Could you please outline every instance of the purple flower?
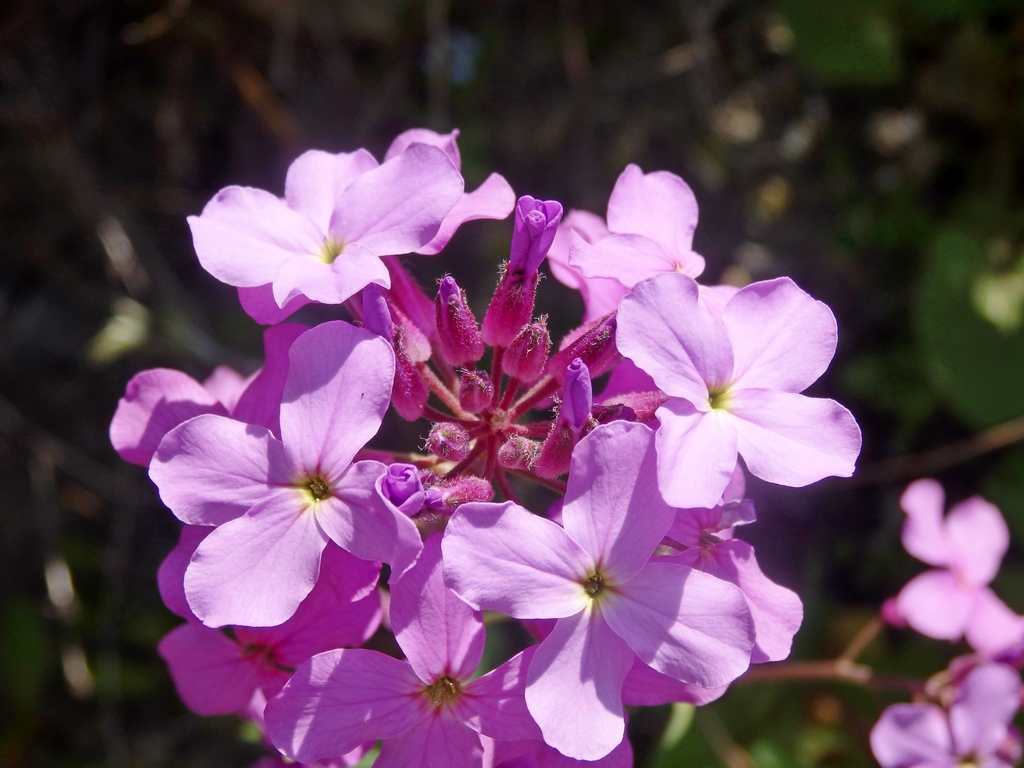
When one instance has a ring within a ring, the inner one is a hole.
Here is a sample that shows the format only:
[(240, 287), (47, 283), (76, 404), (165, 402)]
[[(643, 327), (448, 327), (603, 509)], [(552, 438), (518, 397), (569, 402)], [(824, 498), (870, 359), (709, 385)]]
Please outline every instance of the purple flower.
[(682, 565), (650, 559), (674, 520), (674, 512), (661, 498), (655, 483), (654, 433), (642, 424), (618, 422), (596, 428), (574, 450), (562, 515), (565, 529), (512, 503), (464, 505), (451, 518), (443, 540), (445, 582), (472, 607), (498, 610), (520, 619), (559, 619), (536, 650), (527, 675), (526, 702), (547, 743), (569, 757), (593, 761), (608, 754), (622, 741), (624, 730), (621, 688), (635, 658), (677, 680), (712, 688), (726, 684), (748, 668), (754, 628), (743, 596), (735, 586)]
[(388, 405), (394, 369), (392, 348), (380, 337), (342, 322), (329, 322), (306, 332), (291, 346), (290, 365), (280, 410), (281, 440), (269, 430), (215, 415), (199, 415), (171, 431), (162, 441), (149, 470), (164, 502), (183, 523), (218, 527), (199, 544), (185, 575), (185, 589), (191, 609), (206, 625), (276, 626), (289, 618), (316, 582), (323, 550), (330, 540), (360, 558), (388, 562), (399, 574), (412, 563), (421, 541), (413, 523), (381, 500), (374, 485), (386, 469), (375, 461), (352, 462), (356, 454), (376, 432)]
[(409, 660), (401, 661), (371, 650), (337, 650), (319, 654), (302, 665), (277, 697), (267, 704), (266, 718), (271, 741), (283, 752), (297, 761), (310, 762), (342, 754), (368, 740), (382, 739), (381, 753), (375, 764), (381, 768), (469, 768), (482, 766), (483, 750), (481, 735), (504, 740), (539, 739), (539, 733), (526, 708), (523, 698), (525, 660), (531, 652), (517, 656), (481, 678), (471, 679), (483, 654), (484, 628), (481, 616), (451, 593), (442, 581), (440, 535), (427, 540), (417, 563), (393, 586), (390, 613), (395, 637)]
[(678, 508), (711, 507), (718, 502), (740, 455), (751, 473), (767, 481), (798, 488), (829, 476), (851, 476), (861, 445), (861, 432), (851, 413), (833, 400), (799, 395), (823, 373), (834, 355), (837, 337), (835, 320), (828, 307), (807, 295), (786, 277), (752, 284), (738, 291), (718, 317), (700, 307), (696, 282), (682, 274), (667, 274), (639, 282), (619, 306), (617, 343), (620, 351), (652, 377), (669, 399), (657, 411), (658, 484), (667, 501)]
[(943, 520), (944, 492), (935, 480), (918, 480), (908, 486), (901, 498), (901, 506), (907, 515), (902, 532), (902, 540), (907, 552), (936, 568), (913, 578), (896, 597), (896, 607), (899, 617), (920, 633), (934, 638), (956, 641), (965, 635), (971, 646), (979, 652), (991, 656), (1006, 650), (1024, 639), (1024, 621), (1005, 605), (988, 586), (996, 574), (1009, 544), (1009, 532), (997, 507), (976, 496), (955, 505)]
[(948, 711), (937, 705), (926, 703), (899, 704), (887, 707), (871, 732), (871, 749), (883, 768), (956, 768), (960, 766), (976, 766), (980, 768), (1006, 768), (1016, 762), (1013, 746), (1019, 747), (1019, 738), (1010, 725), (1020, 705), (1021, 685), (1018, 673), (1010, 667), (1000, 664), (985, 664), (974, 668), (963, 680)]

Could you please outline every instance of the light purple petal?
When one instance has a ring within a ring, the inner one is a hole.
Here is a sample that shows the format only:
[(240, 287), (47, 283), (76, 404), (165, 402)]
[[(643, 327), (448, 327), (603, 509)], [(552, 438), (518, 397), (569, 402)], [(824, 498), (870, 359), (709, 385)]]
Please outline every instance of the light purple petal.
[(699, 285), (699, 302), (702, 308), (717, 317), (721, 317), (726, 305), (739, 290), (738, 286), (726, 285), (709, 286), (703, 285)]
[(185, 592), (193, 612), (207, 626), (239, 625), (252, 627), (275, 626), (289, 619), (313, 587), (318, 577), (321, 555), (328, 538), (317, 524), (315, 515), (304, 507), (299, 490), (280, 490), (241, 517), (221, 525), (200, 544), (185, 575)]
[(334, 154), (318, 150), (311, 150), (302, 154), (289, 166), (285, 184), (285, 199), (291, 208), (308, 216), (323, 232), (327, 232), (337, 198), (357, 177), (379, 166), (376, 160), (365, 148), (354, 152)]
[(830, 399), (812, 398), (801, 395), (770, 390), (743, 389), (730, 392), (728, 411), (735, 416), (734, 424), (738, 439), (738, 451), (750, 472), (763, 480), (792, 487), (802, 487), (827, 477), (848, 477), (853, 474), (861, 446), (861, 432), (854, 417), (845, 407)]
[(537, 648), (528, 670), (526, 696), (527, 707), (542, 731), (545, 742), (567, 756), (583, 760), (596, 760), (610, 753), (623, 740), (624, 720), (621, 698), (622, 683), (632, 664), (634, 654), (622, 639), (613, 632), (598, 613), (589, 608), (573, 616), (560, 619), (552, 632)]
[(634, 662), (624, 681), (622, 692), (623, 703), (630, 706), (657, 706), (669, 703), (684, 702), (700, 706), (717, 700), (728, 690), (728, 686), (709, 688), (683, 683), (657, 671), (643, 663), (638, 657), (634, 657)]
[(362, 559), (386, 562), (392, 567), (393, 578), (397, 578), (413, 564), (421, 548), (421, 539), (417, 528), (411, 520), (381, 498), (376, 489), (376, 480), (387, 470), (384, 464), (372, 461), (361, 461), (349, 466), (337, 477), (330, 478), (334, 496), (320, 502), (316, 511), (317, 522), (329, 538), (344, 549)]
[(673, 398), (668, 401), (655, 412), (660, 424), (656, 436), (656, 444), (659, 488), (666, 501), (677, 508), (710, 508), (720, 500), (737, 463), (737, 431), (734, 420), (727, 414), (717, 409), (706, 412), (697, 411), (687, 401)]
[(482, 766), (483, 750), (479, 734), (469, 728), (457, 718), (449, 708), (441, 708), (428, 715), (410, 730), (382, 742), (380, 754), (374, 763), (375, 768), (478, 768)]
[(219, 280), (236, 287), (253, 287), (271, 283), (277, 270), (284, 261), (296, 254), (316, 254), (323, 245), (325, 234), (309, 217), (290, 208), (285, 201), (264, 190), (234, 186), (221, 190), (205, 207), (201, 215), (188, 217), (196, 252), (202, 267)]
[(511, 502), (502, 504), (472, 503), (461, 505), (449, 521), (442, 542), (445, 584), (475, 608), (497, 610), (517, 618), (558, 618), (575, 614), (583, 610), (590, 602), (582, 584), (593, 572), (594, 562), (580, 546), (559, 526)]
[(953, 556), (943, 524), (944, 491), (938, 482), (928, 479), (912, 482), (901, 495), (900, 504), (907, 517), (902, 528), (902, 542), (908, 553), (928, 564), (935, 566), (951, 566)]
[(728, 337), (721, 321), (699, 307), (697, 284), (689, 277), (679, 274), (666, 274), (639, 282), (619, 304), (616, 343), (622, 354), (631, 359), (643, 370), (650, 374), (661, 390), (673, 397), (685, 398), (700, 410), (709, 410), (709, 389), (727, 385), (733, 369), (733, 358)]
[(444, 676), (461, 681), (469, 680), (479, 664), (484, 647), (484, 628), (481, 616), (446, 587), (443, 580), (441, 557), (441, 533), (436, 533), (426, 540), (417, 563), (392, 585), (390, 609), (391, 624), (397, 641), (420, 679), (429, 684)]
[(835, 318), (828, 306), (805, 293), (790, 278), (779, 278), (753, 283), (743, 288), (728, 302), (721, 315), (732, 345), (734, 360), (733, 383), (738, 388), (765, 388), (797, 393), (802, 392), (822, 375), (833, 358), (837, 342), (837, 328)]
[(317, 655), (302, 664), (282, 691), (267, 704), (265, 717), (269, 739), (278, 749), (296, 761), (307, 763), (343, 755), (366, 741), (391, 738), (409, 730), (429, 714), (429, 701), (423, 693), (424, 686), (407, 663), (374, 651), (357, 649), (331, 651)]
[[(646, 174), (635, 164), (629, 164), (618, 178), (609, 199), (607, 214), (608, 227), (612, 232), (640, 234), (653, 239), (679, 258), (683, 267), (685, 257), (691, 255), (692, 241), (698, 218), (698, 206), (692, 190), (679, 176), (665, 171), (658, 171)], [(701, 273), (699, 269), (689, 274), (695, 277)]]
[(588, 280), (605, 279), (613, 280), (628, 288), (645, 279), (664, 273), (677, 272), (675, 258), (663, 246), (645, 236), (634, 234), (613, 234), (603, 238), (592, 244), (588, 243), (577, 232), (571, 232), (569, 244), (569, 265), (579, 270)]
[(555, 237), (546, 257), (552, 273), (556, 279), (571, 288), (581, 291), (586, 299), (588, 280), (577, 268), (569, 265), (570, 234), (575, 231), (585, 242), (591, 244), (610, 234), (602, 217), (587, 211), (572, 209), (560, 221)]
[[(340, 304), (372, 282), (388, 287), (384, 275), (385, 271), (378, 258), (358, 244), (352, 244), (330, 265), (316, 256), (308, 255), (296, 255), (284, 261), (274, 275), (273, 292), (275, 302), (282, 308), (298, 298), (305, 297), (311, 301), (329, 305)], [(367, 272), (367, 265), (371, 271)]]
[(290, 368), (284, 390), (280, 417), (283, 441), (304, 471), (321, 471), (329, 476), (342, 472), (356, 454), (377, 431), (389, 404), (394, 372), (394, 352), (388, 343), (371, 332), (339, 321), (320, 324), (301, 336), (291, 345)]
[(535, 649), (529, 648), (490, 672), (464, 686), (459, 705), (460, 716), (471, 728), (490, 737), (502, 740), (541, 739), (541, 732), (526, 706), (525, 693), (527, 671)]
[(183, 702), (196, 713), (205, 716), (243, 712), (260, 682), (259, 668), (242, 657), (239, 646), (220, 631), (192, 624), (186, 624), (176, 628), (163, 638), (157, 647), (158, 652), (167, 663), (177, 691)]
[(111, 443), (122, 459), (143, 466), (148, 466), (162, 438), (171, 430), (189, 419), (202, 414), (228, 415), (226, 409), (213, 395), (191, 377), (182, 372), (170, 369), (152, 369), (138, 373), (128, 382), (111, 423), (109, 432)]
[(915, 766), (931, 768), (952, 768), (960, 762), (953, 756), (949, 728), (945, 714), (939, 707), (932, 704), (898, 704), (886, 708), (871, 732), (870, 740), (872, 751), (883, 768), (909, 768)]
[(951, 566), (967, 586), (983, 586), (989, 584), (995, 576), (1009, 545), (1009, 531), (997, 507), (979, 497), (975, 496), (955, 505), (948, 514), (945, 521), (947, 540), (953, 555)]
[(957, 755), (989, 755), (996, 751), (1007, 734), (1008, 727), (1021, 705), (1021, 682), (1019, 673), (1011, 667), (1003, 664), (982, 664), (969, 672), (959, 686), (955, 701), (949, 711), (949, 720)]
[(461, 132), (457, 128), (448, 134), (440, 134), (432, 130), (423, 128), (413, 128), (405, 131), (397, 136), (390, 144), (383, 159), (387, 161), (402, 154), (414, 143), (420, 143), (439, 148), (449, 157), (456, 170), (461, 170), (461, 159), (456, 140)]
[(609, 377), (605, 389), (594, 399), (600, 403), (622, 395), (632, 393), (657, 391), (657, 387), (649, 375), (640, 369), (630, 359), (623, 359), (615, 368)]
[(927, 571), (919, 575), (906, 584), (896, 598), (898, 611), (908, 625), (920, 633), (933, 638), (955, 641), (960, 639), (974, 610), (978, 590), (967, 590), (960, 586), (955, 576), (950, 571), (942, 569)]
[(230, 411), (232, 410), (249, 383), (246, 378), (229, 366), (225, 365), (218, 365), (202, 383), (203, 388), (213, 396)]
[(281, 399), (290, 364), (289, 351), (293, 342), (309, 328), (290, 322), (268, 328), (264, 332), (265, 361), (262, 368), (251, 381), (232, 411), (232, 417), (242, 422), (263, 426), (269, 429), (276, 435), (280, 436), (280, 421), (279, 416)]
[(649, 564), (602, 605), (602, 615), (614, 631), (624, 639), (644, 663), (680, 681), (708, 687), (717, 687), (731, 682), (748, 668), (754, 640), (754, 626), (744, 596), (737, 587), (713, 576), (670, 562), (656, 561)]
[(157, 579), (159, 593), (166, 607), (177, 615), (191, 622), (198, 622), (187, 602), (184, 591), (184, 576), (194, 551), (214, 528), (206, 526), (185, 525), (182, 529), (177, 543), (158, 568)]
[(264, 285), (253, 287), (238, 287), (238, 295), (241, 306), (257, 323), (268, 325), (280, 323), (300, 308), (312, 302), (304, 296), (299, 296), (289, 301), (283, 308), (279, 307), (274, 296), (273, 285), (269, 283)]
[(600, 566), (609, 583), (620, 583), (628, 580), (646, 565), (674, 519), (676, 512), (663, 501), (658, 490), (654, 432), (643, 424), (622, 422), (600, 426), (583, 439), (573, 451), (562, 515), (564, 529)]
[(966, 639), (969, 645), (980, 654), (990, 658), (1017, 646), (1024, 640), (1024, 617), (1019, 616), (1004, 603), (988, 587), (981, 587), (974, 592), (974, 608), (965, 630)]
[(443, 150), (423, 144), (413, 144), (404, 152), (358, 178), (338, 197), (329, 231), (333, 238), (340, 243), (359, 243), (377, 256), (401, 254), (414, 251), (430, 242), (438, 232), (441, 223), (462, 196), (464, 188), (463, 179)]
[(482, 219), (499, 220), (506, 218), (512, 211), (516, 202), (516, 196), (508, 182), (499, 174), (492, 172), (476, 190), (464, 194), (444, 219), (436, 235), (423, 247), (416, 249), (416, 253), (424, 255), (434, 255), (440, 252), (447, 244), (461, 225), (469, 221)]
[(266, 428), (247, 424), (216, 415), (202, 415), (184, 423), (166, 435), (155, 455), (150, 467), (150, 477), (159, 489), (162, 501), (183, 522), (198, 525), (219, 525), (242, 515), (255, 504), (265, 499), (278, 488), (290, 485), (295, 479), (283, 446)]

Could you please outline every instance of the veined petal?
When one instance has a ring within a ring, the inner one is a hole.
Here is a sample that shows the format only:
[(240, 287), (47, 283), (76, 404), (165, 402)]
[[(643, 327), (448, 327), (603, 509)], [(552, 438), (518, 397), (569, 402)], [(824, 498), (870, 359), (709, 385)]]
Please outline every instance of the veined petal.
[(848, 477), (852, 475), (861, 449), (861, 431), (852, 414), (844, 407), (833, 400), (807, 397), (797, 394), (761, 389), (742, 389), (730, 392), (728, 410), (735, 418), (734, 422), (738, 440), (738, 451), (750, 472), (763, 480), (792, 487), (802, 487), (829, 476)]
[(410, 730), (382, 742), (380, 754), (374, 764), (375, 768), (480, 768), (483, 764), (483, 751), (480, 736), (457, 718), (450, 708), (440, 708), (433, 711)]
[(587, 243), (591, 244), (611, 234), (602, 218), (588, 211), (573, 209), (566, 213), (560, 222), (554, 239), (546, 257), (551, 271), (555, 278), (567, 286), (585, 293), (584, 286), (588, 282), (579, 269), (569, 265), (569, 254), (571, 233), (575, 232)]
[(281, 751), (297, 762), (309, 763), (342, 755), (365, 742), (394, 737), (415, 727), (429, 712), (422, 682), (407, 663), (375, 651), (355, 649), (329, 651), (313, 657), (302, 664), (282, 691), (267, 704), (265, 715), (269, 740)]
[(656, 561), (648, 564), (636, 577), (620, 587), (601, 607), (602, 615), (611, 627), (635, 652), (642, 661), (655, 669), (683, 682), (712, 687), (728, 684), (747, 669), (754, 640), (754, 626), (745, 599), (737, 587), (713, 576), (670, 562)]
[(441, 533), (435, 533), (427, 539), (417, 563), (392, 585), (390, 609), (391, 624), (398, 642), (416, 673), (424, 682), (432, 683), (445, 675), (464, 682), (472, 676), (480, 662), (484, 645), (484, 628), (481, 616), (446, 587), (443, 580), (441, 557)]
[(350, 463), (355, 455), (377, 431), (389, 404), (394, 372), (394, 354), (389, 344), (371, 332), (340, 321), (320, 324), (300, 336), (290, 347), (290, 368), (284, 390), (280, 417), (283, 441), (303, 471), (324, 473), (326, 480), (333, 481)]
[[(629, 164), (620, 175), (610, 196), (607, 211), (608, 226), (612, 232), (640, 234), (649, 237), (680, 258), (692, 253), (692, 241), (698, 218), (698, 206), (693, 192), (683, 179), (671, 172), (659, 171), (646, 174), (635, 164)], [(702, 270), (698, 270), (690, 275), (696, 277)]]
[(197, 255), (202, 266), (213, 276), (229, 285), (251, 287), (271, 283), (277, 270), (285, 260), (296, 254), (312, 254), (318, 252), (326, 235), (308, 216), (290, 208), (285, 201), (266, 191), (247, 187), (232, 186), (221, 190), (205, 207), (201, 215), (187, 217)]
[(569, 243), (569, 265), (577, 269), (588, 279), (611, 279), (628, 288), (643, 280), (662, 273), (672, 273), (677, 271), (677, 266), (672, 254), (654, 240), (639, 234), (612, 234), (590, 244), (576, 232), (571, 232)]
[(280, 436), (280, 405), (290, 364), (289, 351), (293, 342), (309, 328), (293, 323), (284, 323), (264, 330), (264, 364), (239, 398), (232, 412), (232, 417), (245, 423), (263, 426), (271, 430), (276, 436)]
[(685, 400), (674, 398), (668, 401), (655, 412), (660, 424), (656, 436), (656, 445), (659, 489), (667, 502), (677, 508), (710, 508), (719, 501), (732, 476), (737, 460), (737, 430), (730, 416), (717, 409), (706, 412), (697, 411)]
[(282, 444), (266, 428), (243, 423), (218, 415), (202, 415), (188, 421), (168, 433), (161, 443), (150, 466), (150, 477), (157, 486), (162, 500), (181, 521), (196, 525), (219, 525), (242, 515), (250, 508), (293, 480), (291, 467)]
[(726, 305), (721, 315), (732, 345), (734, 358), (733, 383), (738, 388), (761, 388), (800, 393), (822, 375), (833, 358), (837, 342), (837, 327), (833, 313), (825, 304), (812, 298), (787, 277), (753, 283), (739, 290)]
[(934, 480), (922, 479), (911, 483), (901, 496), (900, 506), (907, 515), (902, 531), (902, 542), (908, 553), (930, 565), (942, 567), (953, 565), (953, 556), (943, 523), (944, 492), (940, 484)]
[(506, 218), (515, 207), (516, 197), (509, 183), (499, 174), (492, 172), (476, 190), (463, 195), (443, 220), (437, 233), (430, 242), (414, 252), (423, 255), (434, 255), (440, 252), (447, 244), (461, 225), (469, 221), (482, 219), (499, 220)]
[(308, 216), (323, 232), (327, 232), (337, 197), (359, 176), (379, 166), (375, 158), (364, 148), (354, 152), (334, 154), (318, 150), (312, 150), (305, 152), (292, 162), (287, 173), (285, 185), (285, 199), (291, 208)]
[(627, 580), (645, 566), (674, 520), (675, 512), (662, 498), (658, 488), (654, 432), (643, 424), (618, 421), (600, 426), (583, 439), (573, 451), (562, 515), (565, 531), (588, 552), (610, 582), (619, 583)]
[(975, 608), (978, 590), (967, 590), (960, 586), (954, 574), (944, 569), (936, 569), (920, 574), (905, 585), (896, 598), (898, 610), (909, 626), (924, 635), (938, 639), (955, 641), (961, 638)]
[(659, 706), (667, 703), (684, 702), (700, 706), (717, 700), (728, 690), (728, 686), (709, 688), (681, 682), (650, 667), (641, 661), (638, 657), (634, 657), (634, 662), (624, 681), (622, 692), (623, 703), (632, 706)]
[(582, 584), (593, 572), (594, 562), (580, 546), (557, 524), (533, 514), (510, 501), (503, 504), (473, 503), (461, 505), (450, 519), (442, 541), (445, 584), (476, 609), (495, 609), (517, 618), (558, 618), (575, 614), (583, 610), (590, 602)]
[(502, 740), (541, 739), (541, 732), (527, 708), (524, 696), (526, 683), (527, 670), (535, 649), (528, 648), (497, 668), (465, 685), (459, 705), (460, 716), (473, 729), (487, 736)]
[[(357, 245), (351, 245), (330, 265), (314, 255), (304, 254), (296, 255), (284, 261), (275, 273), (273, 281), (273, 291), (274, 299), (278, 306), (285, 307), (291, 302), (302, 297), (314, 302), (331, 305), (340, 304), (363, 288), (371, 281), (339, 279), (338, 269), (333, 265), (340, 259), (351, 259), (361, 248)], [(380, 261), (373, 256), (374, 261)]]
[(998, 572), (1003, 557), (1009, 547), (1009, 530), (997, 507), (976, 495), (956, 505), (946, 515), (945, 525), (948, 543), (951, 549), (953, 561), (950, 565), (964, 583), (973, 586), (983, 586), (989, 584)]
[(618, 746), (624, 737), (624, 720), (621, 696), (622, 683), (632, 664), (634, 654), (622, 639), (611, 630), (599, 613), (588, 608), (573, 616), (560, 619), (552, 632), (536, 649), (527, 674), (526, 702), (547, 743), (566, 756), (581, 760), (596, 760), (608, 754)]
[(949, 725), (941, 708), (932, 704), (897, 704), (887, 708), (872, 730), (870, 738), (872, 751), (883, 768), (904, 768), (908, 766), (927, 766), (931, 768), (954, 768), (960, 761), (953, 756)]
[(199, 545), (185, 574), (185, 591), (190, 606), (197, 617), (208, 626), (238, 625), (252, 627), (275, 626), (289, 619), (313, 587), (318, 577), (321, 555), (328, 538), (320, 529), (312, 512), (305, 509), (298, 489), (284, 489), (275, 493), (240, 517), (220, 526)]

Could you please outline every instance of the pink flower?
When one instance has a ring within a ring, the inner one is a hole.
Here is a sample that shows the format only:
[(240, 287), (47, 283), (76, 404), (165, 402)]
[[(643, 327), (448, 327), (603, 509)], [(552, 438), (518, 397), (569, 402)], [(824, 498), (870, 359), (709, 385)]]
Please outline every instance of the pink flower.
[(362, 559), (388, 562), (400, 574), (414, 559), (421, 543), (414, 523), (381, 499), (374, 485), (386, 468), (377, 461), (352, 462), (357, 452), (376, 433), (389, 402), (395, 360), (389, 344), (370, 332), (342, 322), (329, 322), (309, 330), (293, 343), (280, 412), (281, 440), (269, 430), (216, 415), (199, 415), (171, 431), (162, 441), (149, 470), (164, 502), (183, 523), (218, 527), (200, 543), (184, 576), (185, 589), (191, 610), (206, 625), (275, 626), (289, 618), (317, 581), (322, 551), (330, 540)]
[(223, 189), (206, 205), (201, 215), (188, 218), (197, 255), (204, 268), (222, 282), (239, 287), (243, 305), (258, 322), (278, 322), (307, 302), (340, 304), (370, 283), (390, 287), (390, 277), (381, 257), (414, 251), (427, 245), (437, 236), (442, 223), (463, 196), (463, 179), (443, 149), (415, 142), (380, 165), (366, 150), (334, 155), (314, 149), (303, 154), (289, 166), (283, 199), (263, 190), (234, 186)]
[(1024, 621), (1006, 606), (988, 586), (996, 574), (1009, 544), (1008, 529), (996, 507), (976, 496), (955, 505), (943, 520), (944, 492), (935, 480), (918, 480), (908, 486), (901, 498), (901, 507), (907, 515), (902, 534), (902, 541), (907, 551), (921, 561), (937, 567), (912, 579), (896, 597), (896, 608), (899, 616), (918, 632), (933, 638), (956, 641), (965, 635), (969, 644), (978, 652), (991, 656), (1007, 649), (1024, 639)]
[(621, 688), (635, 658), (677, 680), (712, 688), (729, 682), (748, 668), (754, 632), (746, 604), (737, 587), (685, 566), (650, 558), (674, 520), (674, 511), (662, 501), (655, 482), (654, 434), (638, 423), (616, 422), (599, 427), (580, 442), (573, 453), (562, 517), (565, 529), (512, 503), (463, 505), (450, 519), (443, 541), (446, 583), (473, 607), (498, 610), (520, 619), (558, 619), (551, 633), (537, 646), (527, 677), (526, 702), (547, 743), (569, 757), (593, 761), (608, 754), (622, 741), (624, 730)]
[(718, 317), (700, 307), (696, 282), (682, 274), (667, 274), (639, 282), (619, 306), (617, 343), (620, 351), (653, 378), (668, 399), (657, 411), (658, 484), (667, 502), (678, 508), (709, 508), (718, 502), (741, 455), (750, 473), (770, 482), (800, 487), (829, 476), (851, 476), (861, 445), (861, 432), (851, 413), (835, 401), (799, 395), (823, 373), (834, 355), (837, 337), (835, 320), (829, 308), (806, 294), (787, 278), (755, 283), (738, 291)]
[(948, 710), (931, 703), (896, 704), (887, 708), (871, 732), (871, 749), (883, 768), (955, 768), (968, 765), (980, 768), (1007, 768), (1019, 759), (1020, 737), (1010, 725), (1020, 706), (1021, 684), (1018, 673), (1010, 667), (1000, 664), (984, 664), (969, 672), (960, 685)]
[(523, 702), (525, 656), (520, 654), (483, 677), (471, 679), (483, 654), (484, 628), (481, 616), (451, 593), (442, 582), (440, 536), (436, 534), (426, 541), (418, 562), (393, 586), (390, 613), (396, 639), (409, 661), (401, 661), (372, 650), (337, 650), (319, 654), (303, 664), (278, 696), (267, 704), (266, 718), (271, 741), (289, 757), (306, 763), (342, 754), (368, 740), (383, 739), (376, 768), (480, 768), (483, 757), (482, 735), (505, 740), (537, 739), (540, 735)]

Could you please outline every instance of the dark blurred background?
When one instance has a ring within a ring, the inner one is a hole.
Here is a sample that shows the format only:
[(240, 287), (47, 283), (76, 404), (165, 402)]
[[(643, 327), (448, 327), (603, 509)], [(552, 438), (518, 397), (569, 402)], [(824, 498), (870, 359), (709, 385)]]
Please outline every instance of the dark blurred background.
[[(260, 332), (227, 289), (198, 267), (186, 223), (221, 186), (243, 183), (281, 193), (287, 164), (307, 147), (347, 152), (363, 145), (380, 157), (394, 135), (410, 127), (459, 128), (464, 173), (471, 188), (493, 170), (504, 174), (515, 190), (603, 214), (614, 180), (628, 162), (681, 174), (694, 188), (702, 210), (695, 246), (709, 261), (705, 280), (739, 283), (786, 274), (834, 308), (840, 327), (840, 353), (813, 394), (834, 396), (855, 411), (866, 436), (858, 476), (796, 491), (751, 483), (761, 520), (747, 532), (768, 575), (799, 591), (808, 612), (793, 655), (805, 659), (833, 657), (920, 566), (900, 549), (898, 495), (907, 481), (924, 474), (941, 478), (953, 501), (980, 492), (999, 504), (1011, 523), (1015, 547), (994, 586), (1016, 610), (1024, 609), (1024, 422), (1024, 6), (1016, 0), (791, 0), (480, 2), (465, 0), (4, 0), (0, 19), (0, 766), (247, 766), (264, 753), (254, 730), (230, 718), (198, 719), (179, 702), (154, 645), (177, 621), (159, 604), (155, 569), (176, 538), (177, 524), (161, 506), (142, 469), (117, 460), (106, 430), (126, 380), (142, 368), (169, 365), (202, 379), (220, 362), (248, 373), (260, 364)], [(865, 736), (891, 694), (836, 684), (742, 684), (663, 738), (667, 708), (634, 713), (630, 726), (640, 765), (722, 765), (728, 768), (872, 765)], [(511, 234), (509, 221), (468, 223), (441, 257), (410, 263), (425, 286), (450, 269), (483, 309)], [(938, 671), (959, 648), (888, 629), (868, 648), (864, 659), (884, 670), (923, 677)], [(578, 324), (583, 304), (550, 278), (539, 300), (560, 332)], [(426, 430), (390, 421), (382, 439), (419, 440)]]

